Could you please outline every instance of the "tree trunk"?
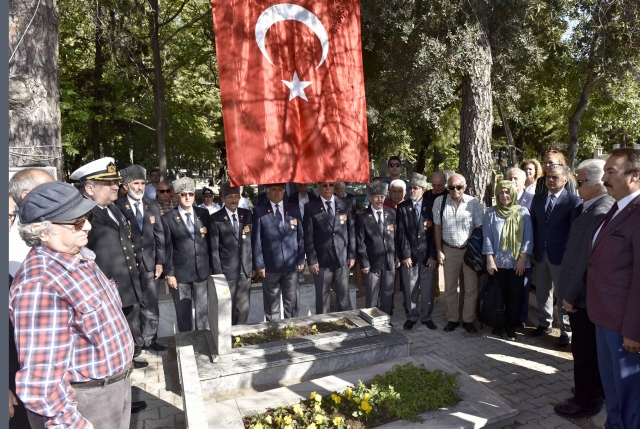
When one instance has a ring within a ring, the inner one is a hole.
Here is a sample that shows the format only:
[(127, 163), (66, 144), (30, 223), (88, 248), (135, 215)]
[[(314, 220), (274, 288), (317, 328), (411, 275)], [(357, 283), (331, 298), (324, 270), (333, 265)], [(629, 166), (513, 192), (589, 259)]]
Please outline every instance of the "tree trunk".
[(510, 167), (517, 167), (518, 163), (516, 151), (513, 137), (506, 116), (499, 100), (496, 98), (495, 100), (504, 129), (510, 151)]
[(154, 101), (154, 107), (156, 119), (156, 137), (158, 149), (159, 168), (162, 181), (166, 180), (167, 174), (165, 118), (165, 82), (163, 77), (161, 51), (160, 47), (159, 36), (158, 0), (149, 0), (149, 4), (151, 9), (150, 20), (150, 35), (154, 64), (154, 81), (153, 85)]
[(492, 111), (492, 100), (491, 79), (492, 57), (490, 44), (487, 35), (487, 22), (488, 6), (484, 0), (472, 0), (471, 3), (480, 23), (481, 27), (476, 37), (476, 59), (464, 75), (462, 81), (461, 133), (460, 134), (460, 160), (459, 171), (466, 178), (469, 194), (483, 201), (487, 188), (491, 181), (493, 162), (491, 154), (491, 141), (493, 120)]
[[(10, 0), (9, 5), (9, 50), (15, 53), (9, 64), (9, 166), (18, 166), (37, 164), (56, 167), (59, 179), (63, 175), (63, 163), (61, 141), (61, 118), (59, 104), (60, 96), (58, 62), (58, 19), (55, 0), (41, 0), (36, 12), (36, 2), (23, 0)], [(18, 47), (18, 42), (24, 32), (24, 37)], [(32, 25), (26, 27), (33, 16)]]
[(567, 162), (570, 169), (573, 169), (575, 164), (579, 147), (578, 134), (578, 129), (581, 117), (588, 105), (589, 97), (592, 90), (600, 75), (592, 69), (588, 73), (586, 81), (580, 96), (578, 104), (573, 114), (569, 120), (569, 141), (567, 158)]
[(420, 174), (424, 174), (426, 165), (427, 152), (432, 142), (432, 136), (428, 133), (420, 143), (420, 147), (415, 167), (413, 172), (417, 172)]
[(105, 60), (104, 55), (104, 45), (101, 8), (99, 4), (95, 7), (97, 11), (95, 19), (96, 24), (94, 45), (95, 43), (94, 69), (92, 78), (94, 102), (93, 105), (93, 115), (90, 126), (92, 147), (94, 159), (101, 159), (100, 130), (100, 122), (97, 118), (100, 114), (103, 108), (103, 98), (102, 83)]

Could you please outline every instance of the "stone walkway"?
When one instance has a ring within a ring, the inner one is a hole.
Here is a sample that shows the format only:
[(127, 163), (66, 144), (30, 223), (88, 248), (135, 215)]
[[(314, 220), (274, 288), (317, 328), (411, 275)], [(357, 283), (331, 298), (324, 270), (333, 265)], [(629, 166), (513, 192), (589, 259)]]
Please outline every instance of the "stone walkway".
[[(442, 331), (446, 323), (443, 297), (438, 297), (436, 301), (433, 318), (439, 329), (432, 331), (420, 323), (410, 331), (401, 331), (412, 340), (411, 355), (433, 353), (449, 361), (500, 395), (519, 410), (513, 428), (524, 429), (570, 429), (574, 428), (593, 429), (602, 428), (604, 423), (604, 412), (591, 419), (564, 419), (554, 413), (553, 406), (572, 397), (570, 390), (573, 385), (573, 362), (569, 347), (561, 351), (552, 345), (560, 334), (556, 328), (551, 336), (533, 338), (527, 334), (535, 327), (529, 322), (525, 329), (518, 330), (518, 338), (516, 342), (499, 339), (490, 334), (491, 328), (478, 329), (478, 334), (467, 334), (461, 327), (450, 333)], [(147, 410), (133, 415), (130, 428), (149, 429), (154, 428), (184, 428), (184, 422), (176, 357), (173, 339), (166, 338), (159, 342), (170, 346), (169, 352), (155, 353), (144, 352), (139, 359), (149, 361), (149, 367), (143, 370), (135, 370), (132, 379), (134, 400), (145, 400), (148, 404)], [(396, 313), (391, 317), (394, 327), (401, 330), (405, 320), (402, 308), (402, 295), (397, 292), (395, 300)], [(532, 308), (529, 315), (535, 317), (536, 309)], [(359, 304), (365, 298), (358, 298)]]

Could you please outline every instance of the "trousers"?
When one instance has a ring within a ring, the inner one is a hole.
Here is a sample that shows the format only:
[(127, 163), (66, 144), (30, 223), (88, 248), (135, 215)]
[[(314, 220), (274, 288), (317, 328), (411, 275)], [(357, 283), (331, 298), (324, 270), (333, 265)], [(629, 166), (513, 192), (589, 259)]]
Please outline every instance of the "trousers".
[[(539, 317), (539, 325), (546, 328), (550, 327), (553, 320), (553, 298), (555, 294), (555, 286), (558, 282), (560, 274), (560, 265), (554, 265), (549, 262), (546, 251), (544, 251), (542, 261), (536, 261), (536, 297), (538, 305)], [(571, 330), (568, 316), (562, 305), (562, 297), (556, 296), (557, 301), (556, 306), (560, 318), (561, 336), (570, 336)]]
[(444, 295), (446, 307), (446, 313), (447, 321), (458, 323), (460, 318), (459, 309), (458, 285), (461, 267), (462, 268), (464, 279), (464, 302), (462, 314), (463, 322), (470, 323), (474, 322), (476, 315), (476, 305), (478, 293), (477, 287), (478, 283), (478, 278), (477, 273), (464, 262), (464, 256), (467, 249), (460, 249), (443, 246), (443, 251), (445, 256), (445, 260), (443, 268), (445, 280), (445, 290)]
[(336, 293), (336, 298), (338, 311), (352, 310), (349, 295), (349, 269), (348, 265), (332, 269), (326, 268), (320, 268), (318, 274), (314, 275), (314, 279), (316, 303), (316, 314), (325, 314), (330, 312), (331, 286), (335, 279)]
[[(408, 312), (407, 319), (413, 322), (417, 322), (419, 318), (423, 323), (431, 320), (435, 297), (434, 294), (435, 270), (419, 262), (418, 264), (408, 268), (402, 264), (401, 269), (404, 286)], [(421, 295), (420, 312), (418, 310), (418, 296)]]
[(377, 272), (370, 272), (364, 275), (364, 279), (366, 294), (366, 308), (378, 307), (378, 301), (380, 301), (379, 309), (391, 316), (393, 307), (393, 300), (395, 281), (395, 274), (396, 270), (393, 266), (390, 270), (386, 269), (383, 269)]
[(294, 318), (298, 316), (300, 298), (299, 293), (299, 287), (298, 272), (273, 273), (266, 273), (262, 282), (263, 292), (263, 301), (265, 316), (267, 321), (280, 320), (280, 296), (282, 296), (284, 311), (284, 318)]

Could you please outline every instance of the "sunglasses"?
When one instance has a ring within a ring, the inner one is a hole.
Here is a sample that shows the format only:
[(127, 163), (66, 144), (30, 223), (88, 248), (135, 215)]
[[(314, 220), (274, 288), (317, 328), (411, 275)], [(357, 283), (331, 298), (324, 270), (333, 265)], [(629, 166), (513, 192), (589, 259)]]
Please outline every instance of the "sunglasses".
[(580, 187), (581, 187), (582, 183), (587, 182), (588, 182), (588, 179), (583, 179), (585, 180), (577, 180), (577, 186)]
[(454, 190), (461, 191), (464, 187), (464, 185), (451, 185), (446, 187), (452, 191)]
[(193, 198), (195, 195), (195, 193), (193, 192), (184, 192), (179, 194), (181, 198), (190, 197), (188, 198)]
[(389, 163), (388, 166), (392, 168), (396, 168), (401, 166), (401, 164), (399, 163)]
[(56, 222), (52, 222), (52, 224), (61, 225), (69, 225), (73, 226), (73, 231), (78, 232), (84, 228), (85, 222), (91, 223), (93, 216), (93, 212), (90, 212), (85, 215), (73, 220), (68, 221)]
[(172, 191), (168, 190), (158, 190), (155, 192), (160, 193), (169, 193)]

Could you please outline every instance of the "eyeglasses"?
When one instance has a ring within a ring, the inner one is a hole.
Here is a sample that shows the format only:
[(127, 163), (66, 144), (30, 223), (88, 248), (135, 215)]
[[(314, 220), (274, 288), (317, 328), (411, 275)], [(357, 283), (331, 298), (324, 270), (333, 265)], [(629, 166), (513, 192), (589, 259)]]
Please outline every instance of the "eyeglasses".
[(172, 191), (168, 190), (158, 190), (155, 192), (160, 193), (169, 193)]
[(93, 216), (93, 212), (90, 212), (85, 215), (79, 218), (72, 220), (68, 221), (56, 222), (52, 222), (52, 224), (61, 225), (69, 225), (73, 226), (73, 231), (78, 232), (84, 228), (85, 222), (91, 223)]
[(446, 187), (452, 191), (454, 190), (461, 191), (464, 187), (464, 185), (451, 185)]
[(577, 180), (577, 186), (580, 187), (581, 187), (582, 183), (587, 182), (588, 182), (588, 179), (583, 179), (585, 180)]
[(399, 163), (389, 163), (388, 166), (392, 168), (396, 168), (401, 166), (401, 164)]
[(195, 195), (195, 193), (193, 192), (184, 192), (179, 194), (181, 198), (190, 197), (188, 198), (193, 198)]

